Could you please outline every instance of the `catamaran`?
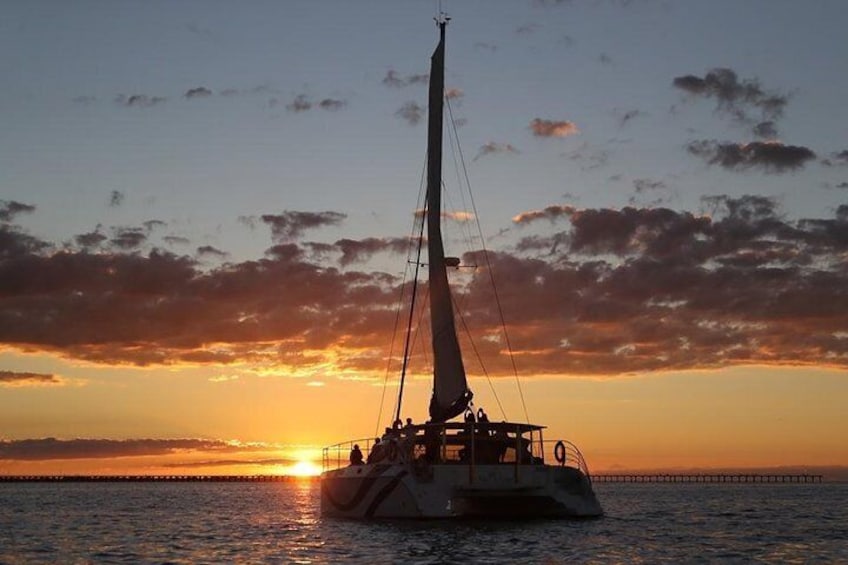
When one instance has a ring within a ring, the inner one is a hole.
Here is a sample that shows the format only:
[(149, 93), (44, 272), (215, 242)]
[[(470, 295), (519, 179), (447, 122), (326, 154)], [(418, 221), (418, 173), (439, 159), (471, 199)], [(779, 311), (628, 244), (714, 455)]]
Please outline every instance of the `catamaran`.
[[(326, 516), (360, 519), (393, 518), (481, 518), (598, 517), (603, 511), (593, 490), (589, 470), (579, 449), (568, 440), (543, 440), (544, 426), (529, 423), (489, 422), (484, 412), (469, 410), (473, 395), (469, 388), (457, 334), (447, 267), (456, 265), (456, 260), (445, 256), (441, 227), (442, 150), (444, 101), (445, 32), (449, 18), (441, 16), (436, 20), (439, 30), (439, 42), (430, 60), (426, 208), (426, 239), (433, 368), (433, 388), (427, 424), (400, 423), (400, 397), (393, 424), (379, 440), (361, 439), (348, 441), (324, 448), (321, 482), (321, 513)], [(418, 241), (419, 249), (424, 245), (423, 229)], [(404, 371), (407, 365), (408, 347), (404, 354)], [(464, 421), (450, 421), (464, 413)], [(367, 461), (361, 450), (368, 452)]]

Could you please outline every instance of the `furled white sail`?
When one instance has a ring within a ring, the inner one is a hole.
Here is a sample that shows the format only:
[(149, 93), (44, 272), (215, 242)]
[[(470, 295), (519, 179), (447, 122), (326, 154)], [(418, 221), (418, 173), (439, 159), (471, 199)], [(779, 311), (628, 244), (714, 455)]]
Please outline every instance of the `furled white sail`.
[(432, 339), (434, 362), (434, 386), (429, 410), (431, 422), (444, 422), (463, 412), (473, 396), (468, 388), (461, 354), (456, 333), (451, 296), (447, 275), (441, 229), (441, 196), (444, 72), (445, 22), (440, 22), (440, 42), (432, 56), (429, 92), (428, 143), (427, 198), (427, 221), (429, 280)]

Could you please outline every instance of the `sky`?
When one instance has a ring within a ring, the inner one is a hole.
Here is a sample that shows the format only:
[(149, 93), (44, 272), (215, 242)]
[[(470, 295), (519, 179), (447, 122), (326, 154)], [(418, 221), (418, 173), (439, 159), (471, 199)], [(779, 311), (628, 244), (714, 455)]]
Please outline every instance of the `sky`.
[[(475, 0), (76, 2), (38, 1), (0, 4), (0, 474), (284, 473), (303, 460), (320, 461), (321, 446), (374, 435), (393, 419), (402, 337), (394, 337), (401, 291), (410, 287), (409, 242), (420, 201), (426, 144), (427, 74), (439, 33), (432, 19), (440, 9), (448, 13), (446, 91), (451, 142), (445, 144), (445, 246), (466, 267), (451, 274), (470, 386), (491, 417), (544, 424), (546, 439), (568, 438), (581, 448), (592, 471), (710, 468), (848, 468), (848, 217), (848, 42), (848, 4), (835, 1)], [(402, 415), (425, 421), (430, 391), (426, 323), (416, 335)], [(498, 299), (509, 333), (501, 333)]]

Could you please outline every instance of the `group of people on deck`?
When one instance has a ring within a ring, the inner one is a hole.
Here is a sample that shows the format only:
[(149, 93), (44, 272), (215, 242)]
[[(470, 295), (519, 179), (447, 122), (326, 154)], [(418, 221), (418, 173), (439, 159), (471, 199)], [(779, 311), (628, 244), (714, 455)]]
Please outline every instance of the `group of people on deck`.
[[(509, 447), (516, 447), (518, 463), (533, 463), (538, 458), (532, 457), (531, 441), (524, 437), (511, 437), (503, 426), (489, 426), (490, 421), (483, 408), (479, 408), (476, 413), (469, 407), (464, 414), (465, 428), (455, 436), (445, 436), (450, 445), (456, 445), (456, 440), (460, 440), (462, 447), (456, 452), (460, 462), (469, 462), (473, 459), (478, 464), (493, 464), (504, 462)], [(391, 427), (387, 427), (384, 435), (375, 439), (366, 459), (358, 444), (353, 446), (350, 453), (350, 465), (372, 464), (384, 461), (395, 461), (400, 453), (411, 457), (415, 450), (416, 432), (423, 426), (414, 426), (411, 418), (407, 418), (405, 426), (399, 418)], [(418, 438), (418, 444), (423, 443), (424, 453), (418, 456), (427, 463), (436, 463), (444, 456), (441, 452), (444, 432), (437, 426), (425, 426), (424, 431), (423, 442)], [(450, 438), (455, 438), (452, 443)]]

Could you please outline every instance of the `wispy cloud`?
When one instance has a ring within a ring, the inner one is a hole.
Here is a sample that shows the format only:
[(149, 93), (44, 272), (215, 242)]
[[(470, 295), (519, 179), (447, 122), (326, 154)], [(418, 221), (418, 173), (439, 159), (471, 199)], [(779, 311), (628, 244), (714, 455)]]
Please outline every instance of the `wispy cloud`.
[(495, 154), (518, 154), (520, 153), (517, 148), (510, 144), (491, 141), (481, 146), (473, 160), (475, 161), (484, 156)]
[(564, 121), (547, 120), (539, 118), (535, 118), (530, 123), (529, 127), (535, 136), (542, 137), (566, 137), (580, 133), (578, 127), (571, 121)]
[(425, 109), (415, 102), (411, 101), (406, 103), (399, 109), (395, 112), (395, 116), (407, 122), (408, 124), (413, 126), (418, 124), (424, 118)]
[(58, 385), (64, 383), (60, 378), (53, 374), (47, 374), (28, 372), (20, 372), (4, 370), (0, 370), (0, 386), (35, 386)]

